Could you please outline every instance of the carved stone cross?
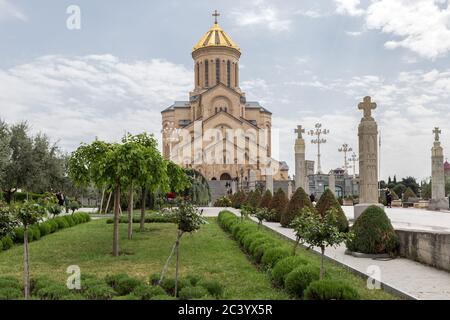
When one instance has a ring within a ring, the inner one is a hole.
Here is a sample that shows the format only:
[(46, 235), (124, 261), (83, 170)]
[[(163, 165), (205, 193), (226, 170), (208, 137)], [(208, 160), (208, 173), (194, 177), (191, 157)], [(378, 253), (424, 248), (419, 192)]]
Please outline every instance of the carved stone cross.
[(298, 136), (298, 139), (302, 139), (302, 133), (305, 133), (305, 129), (301, 127), (303, 126), (300, 125), (296, 127), (298, 128), (294, 130), (296, 134), (297, 132)]
[(212, 15), (215, 19), (215, 24), (218, 24), (218, 20), (217, 19), (220, 15), (216, 9)]
[(440, 134), (442, 133), (440, 129), (438, 128), (440, 127), (435, 127), (435, 130), (434, 128), (433, 132), (435, 136), (435, 141), (438, 142), (440, 141)]
[(364, 110), (364, 118), (371, 118), (371, 114), (372, 110), (376, 109), (377, 105), (377, 104), (371, 101), (371, 97), (370, 96), (366, 96), (365, 98), (364, 96), (363, 102), (359, 103), (358, 108), (360, 110)]

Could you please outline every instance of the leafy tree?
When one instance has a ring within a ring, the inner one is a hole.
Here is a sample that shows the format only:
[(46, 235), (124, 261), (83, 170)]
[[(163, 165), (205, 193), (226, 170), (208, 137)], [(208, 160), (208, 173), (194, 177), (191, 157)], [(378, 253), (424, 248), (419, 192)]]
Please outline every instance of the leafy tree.
[(296, 247), (299, 241), (306, 243), (311, 247), (319, 247), (321, 250), (321, 259), (320, 278), (323, 279), (325, 271), (324, 268), (324, 261), (325, 251), (327, 247), (334, 247), (351, 238), (351, 234), (340, 232), (336, 225), (337, 225), (336, 217), (338, 214), (337, 209), (333, 207), (329, 211), (328, 213), (323, 216), (317, 214), (309, 208), (304, 208), (299, 216), (294, 219), (293, 224), (297, 239)]
[(78, 201), (74, 200), (73, 200), (69, 202), (69, 207), (68, 205), (69, 209), (72, 211), (72, 215), (76, 210), (80, 209), (80, 203)]
[(260, 204), (262, 196), (260, 190), (254, 190), (249, 193), (247, 200), (247, 205), (248, 205), (254, 208), (258, 208)]
[(247, 198), (246, 194), (241, 190), (238, 191), (238, 192), (233, 195), (231, 199), (232, 201), (232, 206), (237, 209), (240, 209), (241, 207), (245, 202)]
[(258, 227), (259, 229), (264, 220), (269, 221), (270, 221), (272, 217), (275, 213), (274, 210), (273, 210), (266, 208), (256, 208), (255, 212), (251, 214), (258, 220)]
[(276, 214), (275, 215), (271, 220), (274, 222), (280, 222), (281, 218), (281, 216), (286, 208), (286, 207), (288, 203), (288, 199), (286, 195), (283, 190), (280, 187), (274, 194), (270, 205), (270, 209), (274, 210)]
[(410, 198), (415, 198), (417, 197), (413, 190), (409, 187), (408, 187), (403, 195), (403, 201), (408, 202)]
[(286, 209), (281, 215), (281, 219), (280, 222), (283, 227), (288, 227), (297, 214), (298, 215), (303, 208), (306, 207), (312, 208), (313, 207), (309, 197), (306, 193), (303, 188), (299, 187), (290, 199)]
[(270, 190), (266, 190), (263, 195), (261, 199), (261, 201), (259, 207), (264, 208), (269, 208), (272, 200), (272, 192), (271, 194)]
[(178, 285), (179, 267), (179, 251), (180, 243), (182, 236), (186, 233), (191, 233), (199, 230), (202, 224), (206, 223), (202, 216), (202, 212), (199, 211), (196, 207), (191, 204), (187, 202), (181, 202), (178, 208), (172, 210), (171, 214), (173, 214), (175, 220), (178, 226), (178, 232), (177, 236), (176, 241), (162, 271), (159, 282), (160, 284), (163, 280), (166, 272), (170, 261), (175, 252), (176, 254), (176, 267), (175, 290), (175, 296), (177, 296)]
[(330, 209), (335, 209), (336, 215), (336, 221), (338, 229), (342, 232), (346, 232), (349, 230), (349, 226), (348, 221), (343, 211), (341, 206), (338, 201), (335, 197), (331, 190), (327, 189), (323, 194), (317, 203), (315, 208), (319, 214), (319, 215), (324, 216), (330, 212)]
[(414, 193), (414, 194), (418, 194), (419, 192), (420, 187), (415, 178), (410, 176), (402, 179), (402, 183), (406, 188), (410, 188)]
[(392, 189), (398, 196), (403, 196), (403, 194), (406, 190), (407, 188), (403, 183), (399, 183), (395, 185)]
[(18, 225), (13, 215), (11, 214), (10, 209), (8, 206), (4, 206), (0, 204), (0, 242), (3, 237), (7, 236), (11, 236), (13, 233), (14, 228)]
[(184, 195), (190, 198), (192, 203), (198, 205), (206, 205), (210, 203), (211, 199), (211, 194), (208, 182), (204, 176), (198, 171), (194, 169), (189, 168), (184, 170), (188, 177), (190, 181), (191, 186), (184, 191)]
[(24, 232), (24, 291), (25, 299), (29, 299), (30, 295), (30, 275), (29, 268), (29, 242), (28, 237), (29, 227), (34, 224), (41, 220), (46, 213), (45, 207), (33, 202), (26, 201), (22, 204), (16, 204), (11, 206), (10, 209), (14, 214), (18, 222), (23, 226)]

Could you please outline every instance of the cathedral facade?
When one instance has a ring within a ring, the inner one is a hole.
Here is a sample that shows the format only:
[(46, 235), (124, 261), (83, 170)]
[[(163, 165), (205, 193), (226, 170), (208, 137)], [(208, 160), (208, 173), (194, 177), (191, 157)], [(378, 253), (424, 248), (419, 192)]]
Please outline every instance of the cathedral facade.
[(288, 180), (288, 169), (287, 165), (272, 158), (272, 113), (257, 102), (247, 100), (239, 85), (239, 60), (241, 56), (241, 50), (218, 24), (217, 19), (214, 24), (195, 46), (192, 51), (192, 57), (194, 61), (194, 84), (188, 101), (179, 101), (162, 111), (162, 128), (163, 154), (166, 159), (170, 159), (181, 166), (195, 169), (202, 173), (207, 180), (238, 181), (265, 181), (269, 178), (275, 180)]

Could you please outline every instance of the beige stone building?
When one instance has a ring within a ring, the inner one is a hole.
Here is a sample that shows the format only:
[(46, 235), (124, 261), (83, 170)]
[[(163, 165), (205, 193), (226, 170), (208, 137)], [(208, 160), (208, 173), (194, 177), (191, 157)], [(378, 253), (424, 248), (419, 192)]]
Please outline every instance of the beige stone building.
[(272, 175), (273, 180), (288, 180), (288, 168), (286, 163), (272, 159), (272, 144), (271, 140), (272, 130), (272, 113), (257, 102), (247, 101), (245, 94), (239, 86), (239, 61), (242, 51), (216, 22), (193, 48), (192, 55), (194, 62), (194, 85), (187, 101), (177, 101), (162, 112), (163, 156), (185, 167), (191, 167), (201, 172), (208, 180), (265, 181), (268, 175)]

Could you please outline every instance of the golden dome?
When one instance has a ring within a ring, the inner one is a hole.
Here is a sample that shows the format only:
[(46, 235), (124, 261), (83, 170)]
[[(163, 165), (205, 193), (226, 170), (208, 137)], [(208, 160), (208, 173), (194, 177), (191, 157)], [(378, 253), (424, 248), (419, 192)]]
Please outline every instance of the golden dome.
[(193, 49), (195, 51), (202, 48), (209, 47), (225, 47), (232, 48), (240, 52), (240, 49), (233, 41), (216, 22), (211, 28), (201, 39)]

